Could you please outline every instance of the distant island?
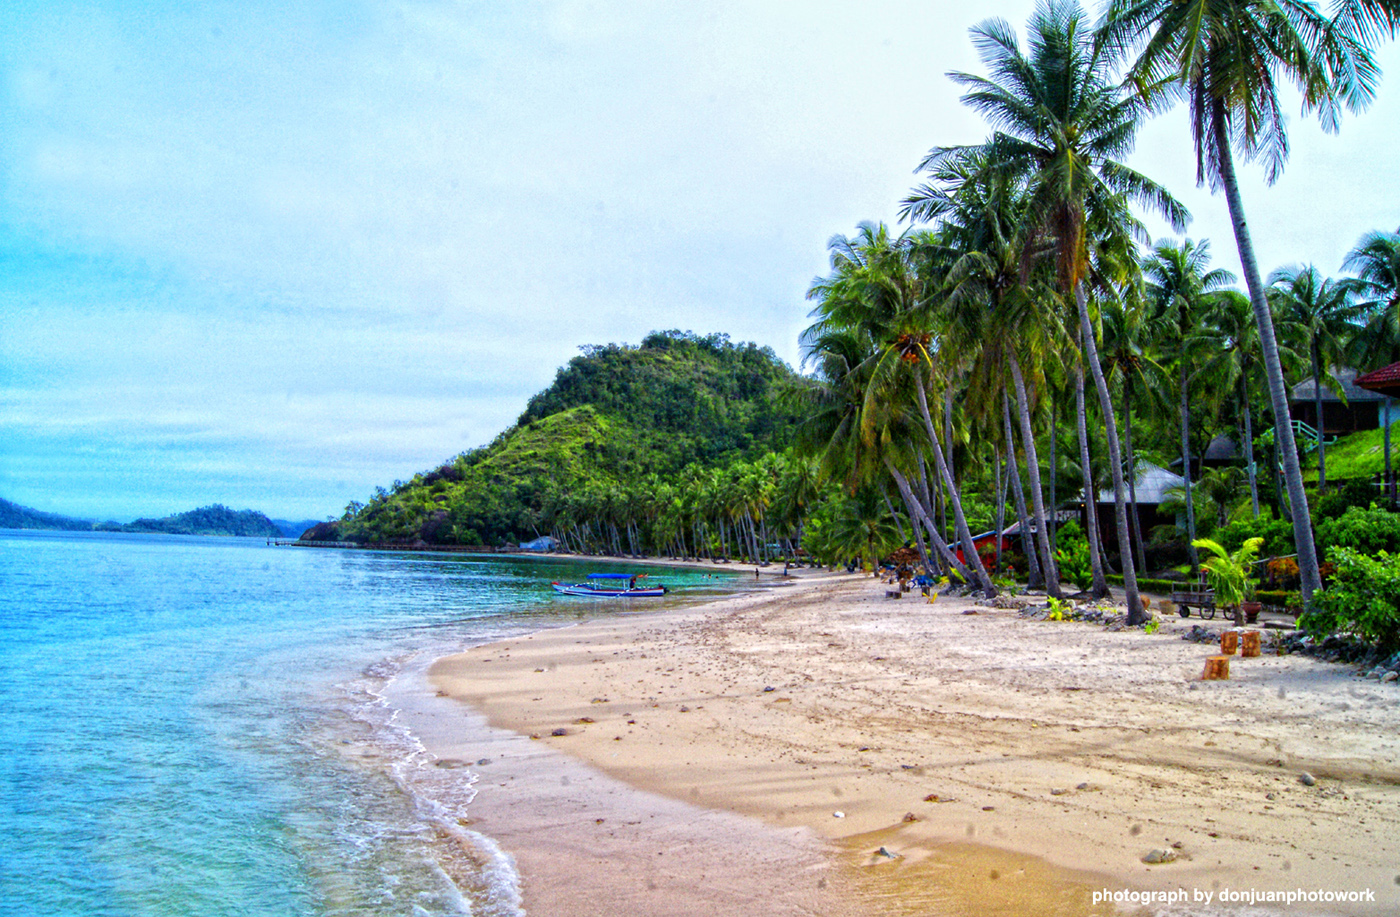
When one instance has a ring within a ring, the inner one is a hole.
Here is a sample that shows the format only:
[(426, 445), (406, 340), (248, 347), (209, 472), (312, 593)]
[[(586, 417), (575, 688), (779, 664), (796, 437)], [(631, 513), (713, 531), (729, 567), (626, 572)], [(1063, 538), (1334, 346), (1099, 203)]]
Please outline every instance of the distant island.
[(263, 537), (297, 537), (317, 523), (313, 520), (296, 521), (272, 520), (263, 513), (252, 510), (234, 511), (220, 504), (215, 504), (157, 519), (143, 518), (124, 524), (113, 521), (98, 522), (39, 511), (0, 498), (0, 528), (60, 531), (91, 531), (193, 535), (221, 535)]

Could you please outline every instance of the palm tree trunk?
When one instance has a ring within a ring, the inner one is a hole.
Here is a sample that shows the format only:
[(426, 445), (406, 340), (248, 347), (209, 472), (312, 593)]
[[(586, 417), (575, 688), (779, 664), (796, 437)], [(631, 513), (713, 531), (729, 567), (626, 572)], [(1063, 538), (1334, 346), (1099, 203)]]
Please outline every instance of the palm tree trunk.
[(1020, 528), (1022, 545), (1027, 558), (1028, 588), (1044, 588), (1044, 582), (1035, 538), (1030, 536), (1030, 525), (1026, 510), (1025, 500), (1020, 477), (1015, 458), (1015, 442), (1012, 432), (1009, 399), (1003, 397), (1003, 424), (1008, 445), (1008, 471), (1009, 483), (1014, 485), (1014, 495)]
[(1049, 492), (1051, 515), (1048, 521), (1048, 539), (1051, 552), (1057, 551), (1057, 520), (1058, 504), (1057, 493), (1058, 471), (1058, 413), (1056, 401), (1052, 397), (1050, 408), (1051, 412), (1049, 445), (1050, 451), (1050, 475)]
[(1132, 434), (1131, 395), (1131, 377), (1125, 372), (1124, 377), (1124, 443), (1126, 458), (1127, 480), (1129, 496), (1130, 520), (1132, 527), (1137, 568), (1146, 571), (1147, 567), (1136, 490), (1136, 481), (1137, 473)]
[(1292, 510), (1295, 544), (1298, 555), (1301, 594), (1305, 608), (1311, 608), (1313, 593), (1321, 588), (1320, 573), (1308, 506), (1296, 446), (1291, 433), (1286, 389), (1271, 315), (1243, 207), (1233, 163), (1228, 126), (1223, 101), (1212, 103), (1212, 138), (1220, 175), (1259, 332), (1275, 428), (1275, 441), (1282, 454), (1283, 471)]
[(899, 536), (901, 544), (907, 544), (909, 539), (907, 538), (903, 522), (896, 511), (891, 501), (887, 492), (882, 488), (881, 495), (891, 516), (895, 523)]
[(1036, 537), (1044, 563), (1043, 570), (1047, 594), (1056, 598), (1063, 598), (1063, 592), (1060, 587), (1058, 571), (1051, 550), (1043, 496), (1026, 389), (1019, 363), (1013, 353), (1008, 360), (1012, 373), (1017, 400), (1023, 447), (1036, 522)]
[[(999, 593), (982, 564), (964, 516), (958, 493), (943, 453), (943, 448), (937, 437), (928, 407), (926, 393), (921, 379), (915, 379), (915, 387), (921, 412), (930, 441), (930, 450), (933, 454), (937, 473), (944, 486), (945, 498), (953, 512), (955, 527), (966, 564), (973, 572), (976, 585), (981, 588), (986, 598), (993, 598)], [(975, 581), (969, 579), (970, 586)]]
[(1086, 521), (1086, 533), (1090, 551), (1092, 581), (1091, 594), (1096, 600), (1110, 595), (1104, 573), (1098, 528), (1097, 500), (1092, 477), (1091, 459), (1087, 431), (1087, 416), (1084, 392), (1084, 376), (1082, 367), (1077, 367), (1075, 375), (1075, 402)]
[(1394, 501), (1394, 494), (1391, 459), (1391, 417), (1390, 413), (1391, 399), (1387, 394), (1384, 404), (1384, 490), (1387, 506), (1392, 505)]
[(1247, 378), (1245, 374), (1241, 372), (1241, 385), (1243, 397), (1244, 447), (1250, 489), (1253, 518), (1257, 520), (1260, 514), (1257, 478), (1257, 470), (1254, 458), (1253, 445), (1252, 420), (1248, 394)]
[(1185, 506), (1187, 521), (1187, 546), (1192, 575), (1196, 575), (1199, 569), (1199, 557), (1194, 542), (1197, 538), (1192, 490), (1191, 461), (1189, 438), (1189, 409), (1187, 369), (1184, 351), (1179, 355), (1179, 394), (1180, 434), (1185, 496)]
[(1081, 282), (1076, 289), (1082, 331), (1087, 359), (1097, 392), (1106, 428), (1111, 476), (1114, 488), (1115, 519), (1127, 609), (1127, 622), (1131, 627), (1144, 623), (1146, 618), (1137, 587), (1136, 566), (1132, 555), (1128, 521), (1122, 457), (1116, 421), (1107, 384), (1098, 358), (1097, 347), (1090, 320), (1086, 295)]
[(1323, 403), (1321, 395), (1320, 375), (1321, 375), (1319, 347), (1315, 341), (1311, 348), (1311, 358), (1313, 373), (1317, 452), (1318, 450), (1319, 474), (1318, 488), (1320, 494), (1326, 485)]
[(1002, 571), (1002, 533), (1005, 527), (1005, 509), (1007, 476), (1010, 470), (1003, 471), (1001, 451), (993, 447), (993, 454), (996, 508), (994, 521), (995, 539), (995, 559), (994, 568), (999, 576)]

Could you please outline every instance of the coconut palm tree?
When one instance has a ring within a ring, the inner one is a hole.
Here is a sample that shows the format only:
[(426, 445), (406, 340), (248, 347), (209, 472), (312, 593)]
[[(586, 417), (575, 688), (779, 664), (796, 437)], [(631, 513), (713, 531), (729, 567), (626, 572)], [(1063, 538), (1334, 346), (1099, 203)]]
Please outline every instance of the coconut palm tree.
[[(1256, 463), (1253, 448), (1253, 403), (1252, 392), (1260, 376), (1261, 354), (1257, 327), (1249, 298), (1235, 289), (1220, 291), (1206, 297), (1206, 317), (1200, 329), (1192, 335), (1188, 348), (1205, 354), (1205, 359), (1197, 374), (1219, 393), (1230, 392), (1237, 398), (1242, 428), (1242, 443), (1253, 517), (1258, 518), (1260, 511)], [(1281, 345), (1281, 357), (1290, 365), (1296, 362), (1296, 355)]]
[[(1233, 158), (1237, 147), (1247, 160), (1262, 159), (1270, 185), (1277, 179), (1288, 157), (1288, 138), (1279, 92), (1281, 80), (1292, 82), (1301, 93), (1305, 113), (1317, 112), (1325, 130), (1337, 131), (1342, 109), (1359, 110), (1370, 102), (1380, 75), (1367, 45), (1385, 35), (1394, 36), (1400, 24), (1400, 3), (1395, 0), (1340, 0), (1330, 20), (1306, 0), (1277, 3), (1272, 0), (1111, 0), (1100, 29), (1100, 43), (1115, 57), (1137, 54), (1128, 76), (1146, 101), (1161, 109), (1184, 97), (1188, 102), (1199, 182), (1224, 191), (1259, 335), (1276, 431), (1289, 428), (1287, 392), (1264, 284), (1246, 220)], [(1306, 605), (1321, 584), (1297, 450), (1291, 436), (1277, 436), (1294, 517), (1295, 541), (1299, 554), (1301, 588)]]
[[(1354, 341), (1355, 365), (1385, 366), (1400, 359), (1400, 228), (1394, 233), (1373, 232), (1365, 235), (1345, 258), (1341, 268), (1357, 275), (1348, 282), (1359, 300), (1369, 304), (1372, 310), (1371, 319)], [(1391, 400), (1387, 395), (1383, 415), (1385, 476), (1387, 488), (1393, 480), (1391, 462)]]
[[(936, 149), (919, 168), (932, 173), (929, 181), (914, 190), (904, 201), (900, 216), (917, 221), (936, 221), (940, 226), (936, 237), (948, 262), (943, 287), (947, 348), (975, 353), (968, 388), (992, 396), (974, 400), (972, 407), (993, 414), (997, 403), (1015, 397), (1035, 521), (1035, 539), (1023, 538), (1031, 584), (1043, 583), (1051, 597), (1063, 597), (1053, 556), (1032, 422), (1033, 383), (1040, 375), (1046, 341), (1056, 335), (1055, 317), (1028, 266), (1048, 248), (1030, 241), (1026, 182), (971, 150), (944, 158)], [(1024, 500), (1016, 472), (1015, 497)], [(1014, 441), (1009, 430), (1006, 436), (1014, 454)], [(1022, 506), (1023, 533), (1027, 530)]]
[(1191, 498), (1190, 409), (1189, 382), (1193, 374), (1192, 362), (1201, 352), (1191, 344), (1205, 306), (1207, 296), (1234, 281), (1233, 275), (1221, 269), (1209, 270), (1209, 242), (1195, 243), (1187, 238), (1180, 246), (1165, 241), (1158, 244), (1142, 267), (1147, 283), (1146, 291), (1163, 334), (1158, 344), (1177, 366), (1181, 451), (1186, 492), (1187, 540), (1192, 571), (1197, 571), (1199, 559), (1193, 543), (1196, 537), (1194, 502)]
[(1369, 307), (1353, 300), (1350, 285), (1323, 277), (1314, 266), (1301, 267), (1293, 266), (1275, 271), (1269, 277), (1271, 299), (1275, 310), (1297, 330), (1298, 351), (1307, 353), (1314, 386), (1320, 488), (1326, 485), (1326, 451), (1322, 395), (1322, 375), (1327, 373), (1336, 391), (1341, 392), (1341, 386), (1330, 373), (1331, 367), (1341, 362)]
[[(1131, 150), (1137, 126), (1146, 113), (1142, 100), (1121, 90), (1113, 78), (1110, 59), (1099, 52), (1082, 8), (1073, 0), (1047, 0), (1037, 7), (1028, 25), (1028, 53), (1023, 53), (1014, 30), (1001, 19), (988, 20), (971, 30), (978, 53), (991, 75), (987, 77), (957, 72), (949, 75), (966, 90), (961, 100), (979, 112), (997, 131), (971, 155), (985, 155), (1012, 173), (1026, 176), (1034, 226), (1055, 240), (1056, 273), (1063, 296), (1077, 306), (1085, 366), (1093, 378), (1107, 429), (1119, 544), (1130, 544), (1119, 438), (1107, 386), (1099, 361), (1087, 286), (1091, 237), (1115, 229), (1127, 233), (1132, 222), (1124, 202), (1130, 200), (1153, 207), (1175, 226), (1185, 225), (1186, 210), (1161, 186), (1120, 162)], [(1143, 618), (1131, 551), (1121, 552), (1130, 623)], [(968, 155), (965, 147), (933, 151), (930, 160)]]
[[(1103, 352), (1106, 371), (1111, 382), (1116, 381), (1122, 394), (1124, 425), (1123, 445), (1129, 493), (1130, 517), (1138, 567), (1145, 570), (1146, 564), (1136, 493), (1137, 466), (1133, 441), (1133, 408), (1139, 395), (1145, 399), (1152, 414), (1161, 415), (1159, 394), (1166, 386), (1165, 370), (1149, 353), (1149, 348), (1158, 332), (1157, 322), (1144, 300), (1134, 294), (1131, 299), (1120, 296), (1107, 300), (1101, 310), (1104, 345)], [(1128, 291), (1136, 294), (1136, 285)]]

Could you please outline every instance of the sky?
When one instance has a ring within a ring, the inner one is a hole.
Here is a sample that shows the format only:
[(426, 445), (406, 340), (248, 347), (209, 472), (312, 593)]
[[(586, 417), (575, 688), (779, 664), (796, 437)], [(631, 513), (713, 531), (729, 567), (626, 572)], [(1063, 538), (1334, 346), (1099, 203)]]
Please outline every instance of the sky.
[[(797, 366), (810, 282), (828, 271), (827, 241), (869, 219), (898, 223), (898, 202), (918, 180), (913, 169), (931, 146), (978, 142), (988, 130), (959, 100), (948, 70), (980, 71), (967, 29), (993, 15), (1022, 29), (1033, 2), (692, 2), (360, 0), (209, 3), (9, 1), (0, 25), (0, 497), (43, 510), (102, 520), (161, 516), (216, 502), (284, 518), (330, 518), (382, 487), (492, 440), (585, 344), (638, 341), (649, 331), (676, 328), (758, 342)], [(1293, 111), (1289, 168), (1272, 188), (1255, 167), (1242, 168), (1242, 190), (1263, 269), (1308, 262), (1333, 275), (1363, 232), (1400, 227), (1400, 51), (1390, 44), (1378, 56), (1388, 75), (1369, 111), (1348, 117), (1335, 137)], [(1212, 239), (1216, 265), (1239, 271), (1223, 198), (1197, 188), (1185, 115), (1178, 109), (1146, 125), (1130, 163), (1172, 190), (1196, 215), (1188, 236)]]

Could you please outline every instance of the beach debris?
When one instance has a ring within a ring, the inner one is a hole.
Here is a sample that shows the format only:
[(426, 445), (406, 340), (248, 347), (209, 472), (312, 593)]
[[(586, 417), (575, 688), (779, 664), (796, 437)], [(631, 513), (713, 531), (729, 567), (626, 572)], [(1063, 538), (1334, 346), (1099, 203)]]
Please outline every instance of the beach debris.
[(967, 609), (962, 612), (963, 615), (977, 615), (980, 613), (975, 609)]
[(846, 814), (842, 811), (838, 810), (833, 812), (833, 818), (844, 818)]
[(551, 735), (555, 737), (567, 736), (569, 733), (567, 729), (563, 727), (559, 727), (552, 730)]
[(1068, 791), (1063, 788), (1050, 788), (1050, 794), (1054, 796), (1064, 795)]
[(931, 793), (924, 797), (923, 801), (928, 802), (940, 802), (941, 798), (939, 794), (935, 793)]
[(1090, 786), (1088, 782), (1082, 782), (1077, 784), (1075, 788), (1077, 790), (1087, 790)]
[(1174, 862), (1177, 858), (1177, 854), (1174, 850), (1166, 848), (1154, 849), (1142, 857), (1141, 861), (1146, 864), (1162, 864)]
[(537, 668), (533, 670), (536, 673), (544, 673), (546, 670), (543, 668)]
[(982, 807), (982, 811), (986, 811), (990, 812), (995, 810), (995, 806), (988, 805)]
[(580, 718), (575, 722), (578, 724), (592, 724), (596, 722), (593, 718), (586, 716)]
[(602, 697), (595, 697), (590, 700), (590, 704), (604, 704), (609, 702), (608, 698)]
[(1316, 785), (1317, 781), (1314, 775), (1306, 771), (1304, 771), (1299, 774), (1299, 782), (1306, 786), (1310, 787)]
[(467, 762), (458, 759), (450, 758), (444, 758), (434, 762), (434, 766), (445, 769), (455, 769), (467, 766)]
[(481, 758), (476, 762), (478, 766), (487, 766), (492, 763), (492, 759), (488, 758)]
[(901, 855), (889, 851), (886, 846), (882, 846), (875, 852), (875, 856), (891, 859), (896, 859)]
[(683, 713), (690, 712), (690, 708), (686, 705), (681, 705), (679, 708), (679, 712)]
[(770, 685), (763, 688), (763, 693), (772, 693), (777, 689), (773, 686)]
[(902, 819), (903, 823), (911, 823), (919, 821), (919, 819), (913, 812), (906, 812)]
[(1391, 670), (1386, 672), (1380, 676), (1380, 681), (1383, 683), (1393, 682), (1400, 678), (1400, 671)]

